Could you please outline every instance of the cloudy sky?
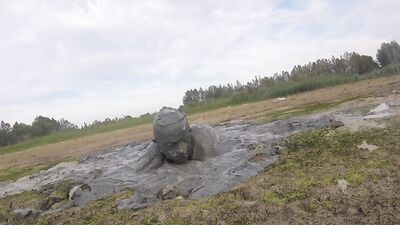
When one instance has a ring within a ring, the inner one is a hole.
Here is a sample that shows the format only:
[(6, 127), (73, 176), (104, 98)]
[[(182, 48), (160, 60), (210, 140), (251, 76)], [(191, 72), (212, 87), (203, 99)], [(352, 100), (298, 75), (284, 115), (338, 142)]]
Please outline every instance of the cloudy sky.
[(215, 84), (239, 81), (244, 82), (251, 80), (255, 75), (267, 75), (284, 70), (290, 70), (294, 64), (303, 64), (322, 57), (338, 56), (345, 51), (353, 51), (374, 56), (381, 42), (393, 40), (400, 41), (400, 0), (298, 0), (190, 0), (38, 0), (0, 0), (0, 119), (10, 122), (19, 121), (31, 123), (35, 116), (42, 115), (58, 118), (62, 117), (79, 124), (123, 115), (136, 115), (155, 111), (164, 105), (178, 107), (186, 90)]

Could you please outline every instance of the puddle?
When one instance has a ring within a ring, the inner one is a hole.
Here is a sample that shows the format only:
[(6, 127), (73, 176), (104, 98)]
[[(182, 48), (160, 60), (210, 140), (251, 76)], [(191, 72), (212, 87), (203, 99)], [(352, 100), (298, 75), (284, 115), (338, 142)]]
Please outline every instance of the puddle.
[(400, 115), (400, 111), (397, 105), (400, 101), (400, 98), (393, 96), (386, 97), (382, 97), (370, 99), (362, 101), (355, 101), (345, 104), (340, 108), (333, 110), (336, 119), (342, 121), (345, 125), (346, 129), (351, 131), (355, 131), (363, 129), (376, 128), (384, 128), (385, 126), (381, 119), (390, 117)]
[(368, 115), (364, 116), (365, 119), (371, 119), (387, 117), (391, 114), (387, 111), (389, 110), (389, 105), (386, 103), (381, 103), (381, 104), (374, 108), (369, 111)]
[(371, 108), (370, 114), (374, 114), (381, 113), (385, 111), (389, 110), (389, 105), (386, 103), (382, 103), (376, 107), (372, 109)]

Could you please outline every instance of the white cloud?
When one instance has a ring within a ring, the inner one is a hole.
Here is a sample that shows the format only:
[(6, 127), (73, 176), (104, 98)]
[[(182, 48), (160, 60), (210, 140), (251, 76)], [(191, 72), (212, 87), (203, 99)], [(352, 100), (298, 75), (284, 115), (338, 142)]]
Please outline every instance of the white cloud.
[(345, 51), (355, 51), (365, 54), (374, 55), (381, 42), (400, 39), (400, 31), (396, 28), (400, 22), (398, 14), (400, 4), (397, 0), (367, 1), (356, 0), (350, 1), (307, 0), (301, 1), (258, 0), (248, 1), (186, 1), (182, 0), (170, 1), (153, 0), (139, 1), (117, 0), (5, 0), (0, 2), (0, 105), (0, 120), (30, 122), (37, 115), (64, 117), (79, 123), (127, 114), (138, 114), (156, 110), (164, 105), (178, 106), (186, 89), (213, 84), (250, 80), (255, 75), (269, 75), (318, 58), (341, 54)]

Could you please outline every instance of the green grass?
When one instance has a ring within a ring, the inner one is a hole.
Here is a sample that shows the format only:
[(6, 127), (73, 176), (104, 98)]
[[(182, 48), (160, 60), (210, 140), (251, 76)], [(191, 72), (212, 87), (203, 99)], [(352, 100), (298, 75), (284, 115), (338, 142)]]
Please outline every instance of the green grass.
[(202, 102), (197, 104), (184, 107), (184, 111), (189, 114), (193, 114), (212, 110), (229, 106), (265, 100), (274, 98), (287, 96), (293, 94), (300, 93), (326, 87), (349, 83), (360, 80), (360, 77), (357, 75), (330, 75), (328, 76), (321, 76), (309, 79), (305, 81), (292, 82), (288, 83), (284, 83), (274, 86), (270, 88), (261, 88), (255, 94), (241, 93), (237, 93), (231, 97), (227, 98), (216, 99), (211, 101)]
[(365, 180), (366, 179), (364, 174), (363, 174), (359, 172), (355, 172), (351, 171), (347, 173), (346, 177), (345, 177), (348, 182), (352, 185), (358, 185), (362, 184)]
[(337, 74), (339, 75), (327, 75), (319, 76), (307, 80), (294, 82), (284, 83), (285, 84), (275, 86), (269, 89), (265, 90), (263, 97), (267, 98), (271, 98), (287, 96), (293, 94), (314, 90), (326, 87), (338, 85), (352, 82), (360, 80), (360, 75), (343, 75)]
[(189, 114), (193, 114), (239, 104), (252, 102), (265, 100), (279, 97), (283, 97), (294, 94), (315, 90), (327, 87), (369, 79), (400, 74), (400, 64), (390, 65), (381, 69), (366, 74), (358, 75), (344, 75), (340, 74), (332, 75), (322, 75), (307, 79), (307, 80), (291, 82), (283, 82), (274, 86), (266, 88), (261, 87), (252, 93), (248, 93), (244, 91), (236, 93), (230, 97), (211, 100), (190, 105), (184, 107), (184, 111)]
[(16, 167), (10, 168), (3, 170), (0, 171), (0, 182), (5, 181), (11, 180), (15, 180), (19, 178), (37, 173), (41, 171), (46, 170), (56, 165), (61, 162), (50, 162), (48, 163), (44, 163), (32, 166)]
[(310, 104), (298, 107), (297, 106), (294, 110), (293, 108), (282, 110), (270, 112), (268, 112), (262, 115), (259, 115), (255, 118), (251, 118), (250, 120), (254, 122), (262, 122), (260, 123), (272, 122), (278, 120), (295, 117), (296, 116), (306, 115), (315, 113), (334, 108), (339, 105), (345, 102), (351, 101), (360, 98), (358, 97), (351, 97), (353, 98), (349, 98), (341, 100), (331, 102), (327, 102)]
[(147, 116), (145, 117), (128, 119), (124, 120), (114, 123), (107, 124), (90, 127), (84, 129), (69, 131), (64, 131), (53, 133), (49, 135), (43, 137), (39, 137), (13, 145), (8, 146), (0, 148), (0, 155), (8, 153), (22, 151), (31, 148), (41, 146), (48, 144), (56, 143), (68, 140), (80, 138), (91, 135), (113, 131), (137, 126), (145, 124), (151, 123), (153, 119), (153, 116)]

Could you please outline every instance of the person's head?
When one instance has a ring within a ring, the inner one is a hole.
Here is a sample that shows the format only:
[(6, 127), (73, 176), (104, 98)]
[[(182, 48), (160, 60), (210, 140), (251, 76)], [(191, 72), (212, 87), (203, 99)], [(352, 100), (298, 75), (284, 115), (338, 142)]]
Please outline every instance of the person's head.
[(183, 163), (189, 160), (193, 153), (193, 149), (191, 136), (189, 124), (184, 113), (172, 108), (164, 107), (156, 114), (153, 124), (154, 138), (162, 154), (170, 161), (176, 163)]

